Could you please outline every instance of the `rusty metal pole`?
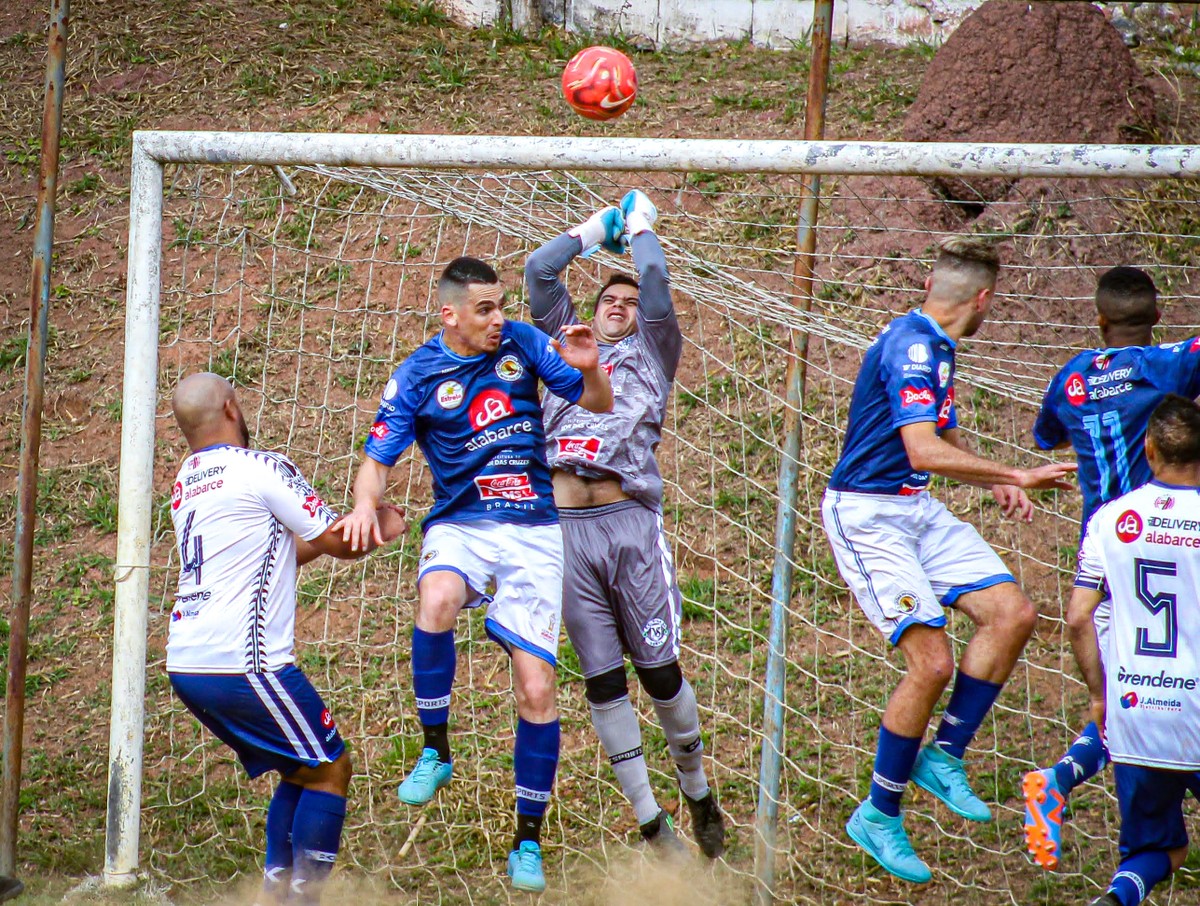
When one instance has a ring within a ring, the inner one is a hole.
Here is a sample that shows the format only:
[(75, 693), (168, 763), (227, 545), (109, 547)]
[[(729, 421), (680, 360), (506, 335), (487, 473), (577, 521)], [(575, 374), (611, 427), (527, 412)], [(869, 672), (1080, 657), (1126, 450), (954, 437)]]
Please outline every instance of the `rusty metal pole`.
[(27, 646), (31, 593), (36, 499), (50, 300), (50, 279), (64, 84), (69, 0), (51, 0), (41, 150), (31, 284), (31, 319), (26, 358), (26, 383), (23, 412), (13, 570), (13, 589), (10, 613), (9, 653), (3, 733), (3, 781), (0, 787), (0, 874), (11, 875), (15, 872), (19, 798), (22, 762)]
[[(755, 845), (756, 902), (762, 906), (774, 902), (779, 800), (784, 742), (784, 711), (789, 615), (794, 575), (794, 557), (803, 429), (801, 416), (807, 371), (808, 331), (790, 335), (790, 353), (785, 381), (784, 439), (778, 484), (778, 502), (772, 587), (772, 607), (765, 687), (763, 743), (760, 766)], [(805, 141), (815, 141), (823, 138), (833, 21), (833, 0), (815, 0), (810, 67), (805, 118)], [(801, 184), (801, 203), (797, 233), (797, 253), (793, 267), (792, 293), (806, 312), (811, 310), (820, 182), (818, 175), (805, 175)]]

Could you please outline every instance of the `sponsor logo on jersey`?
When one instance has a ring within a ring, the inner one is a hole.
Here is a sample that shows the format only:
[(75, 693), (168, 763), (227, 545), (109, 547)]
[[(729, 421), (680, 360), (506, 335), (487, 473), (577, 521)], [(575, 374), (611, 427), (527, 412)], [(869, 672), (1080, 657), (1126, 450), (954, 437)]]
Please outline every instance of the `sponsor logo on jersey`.
[(369, 431), (370, 436), (382, 442), (390, 432), (388, 425), (382, 421), (374, 423)]
[(1119, 682), (1134, 686), (1162, 689), (1176, 689), (1186, 691), (1195, 691), (1200, 683), (1196, 677), (1173, 676), (1161, 670), (1157, 673), (1135, 673), (1126, 671), (1124, 667), (1119, 666), (1117, 677)]
[(302, 506), (305, 511), (311, 516), (316, 516), (317, 512), (325, 506), (324, 501), (317, 494), (308, 494)]
[(420, 558), (419, 567), (423, 567), (434, 560), (438, 555), (437, 549), (432, 549), (424, 552)]
[[(503, 426), (496, 429), (486, 428), (469, 441), (464, 447), (471, 452), (475, 452), (491, 444), (501, 440), (506, 440), (517, 434), (534, 432), (535, 426), (533, 421), (526, 419), (526, 420)], [(493, 464), (498, 464), (498, 459), (492, 459)]]
[(323, 727), (328, 730), (334, 728), (335, 722), (330, 711), (326, 707), (321, 714), (321, 722)]
[(933, 390), (928, 387), (920, 388), (910, 385), (900, 388), (900, 400), (902, 407), (906, 408), (913, 405), (932, 406), (936, 402)]
[(1127, 710), (1137, 707), (1139, 700), (1137, 694), (1131, 691), (1122, 696), (1120, 700), (1122, 708)]
[(603, 444), (602, 438), (594, 436), (563, 436), (556, 439), (559, 456), (577, 456), (594, 462), (598, 457)]
[(907, 348), (907, 355), (909, 360), (915, 363), (924, 363), (928, 361), (930, 357), (929, 347), (922, 343), (914, 343)]
[(903, 614), (912, 614), (917, 609), (918, 603), (918, 598), (913, 594), (908, 592), (904, 592), (897, 596), (895, 603), (896, 609)]
[(446, 380), (436, 388), (436, 401), (441, 408), (448, 409), (454, 409), (461, 405), (464, 400), (464, 388), (460, 382), (453, 380)]
[(398, 384), (394, 378), (389, 380), (386, 386), (382, 397), (384, 401), (392, 399), (396, 394), (398, 390)]
[(1199, 337), (1194, 338), (1189, 345), (1188, 350), (1189, 352), (1194, 353), (1200, 350), (1200, 335)]
[(1133, 510), (1126, 510), (1120, 514), (1116, 523), (1116, 534), (1119, 540), (1127, 544), (1136, 540), (1140, 537), (1143, 530), (1143, 522), (1139, 514)]
[(1168, 510), (1173, 508), (1175, 504), (1175, 500), (1172, 496), (1166, 495), (1158, 496), (1154, 501), (1155, 508), (1162, 510)]
[(1111, 363), (1111, 356), (1106, 353), (1099, 353), (1093, 360), (1093, 367), (1098, 370), (1103, 371), (1107, 369)]
[(938, 379), (940, 387), (945, 387), (949, 381), (950, 373), (950, 366), (949, 362), (942, 361), (938, 367)]
[(514, 382), (520, 379), (524, 374), (524, 369), (517, 357), (513, 355), (506, 355), (499, 360), (495, 367), (495, 374), (501, 379), (508, 382)]
[(614, 363), (610, 361), (610, 362), (601, 363), (600, 367), (606, 374), (611, 377), (614, 367)]
[(495, 389), (488, 389), (477, 395), (472, 401), (469, 408), (469, 417), (471, 425), (477, 432), (500, 420), (515, 415), (515, 411), (512, 405), (511, 399), (505, 392)]
[(174, 485), (172, 493), (172, 509), (177, 510), (182, 502), (183, 498), (183, 486), (181, 482), (177, 481)]
[(666, 622), (659, 618), (652, 618), (642, 627), (642, 635), (647, 644), (654, 648), (661, 647), (668, 639), (670, 634)]
[(528, 474), (522, 473), (504, 473), (486, 476), (478, 476), (473, 479), (482, 500), (531, 501), (537, 499), (537, 494), (533, 489)]
[(938, 428), (945, 428), (949, 423), (954, 403), (954, 388), (950, 388), (943, 402), (938, 414), (937, 425)]
[(1077, 407), (1083, 405), (1087, 398), (1087, 394), (1086, 385), (1082, 376), (1077, 371), (1068, 376), (1064, 389), (1068, 402), (1072, 405)]

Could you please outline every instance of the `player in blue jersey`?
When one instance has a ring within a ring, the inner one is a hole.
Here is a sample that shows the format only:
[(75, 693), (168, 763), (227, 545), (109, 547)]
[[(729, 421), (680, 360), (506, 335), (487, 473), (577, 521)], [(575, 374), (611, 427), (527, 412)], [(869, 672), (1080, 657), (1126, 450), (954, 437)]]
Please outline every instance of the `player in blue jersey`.
[(214, 374), (200, 373), (181, 380), (172, 399), (174, 415), (191, 451), (180, 468), (173, 489), (171, 510), (180, 556), (180, 575), (169, 624), (166, 667), (175, 694), (204, 726), (235, 751), (251, 778), (276, 770), (280, 775), (266, 818), (266, 863), (259, 903), (315, 906), (339, 848), (352, 769), (348, 753), (328, 707), (293, 661), (297, 567), (324, 553), (346, 560), (364, 555), (368, 547), (398, 538), (406, 528), (401, 512), (385, 506), (375, 515), (380, 528), (370, 543), (353, 550), (334, 526), (335, 516), (286, 456), (249, 449), (249, 434), (230, 383)]
[[(1155, 286), (1147, 273), (1133, 267), (1117, 267), (1103, 274), (1097, 285), (1095, 301), (1104, 348), (1078, 352), (1051, 380), (1034, 427), (1034, 440), (1043, 449), (1075, 448), (1079, 468), (1079, 483), (1083, 496), (1083, 527), (1102, 504), (1147, 483), (1152, 474), (1143, 449), (1148, 419), (1156, 406), (1171, 392), (1190, 398), (1200, 395), (1200, 338), (1161, 346), (1151, 346), (1153, 329), (1160, 319)], [(1097, 725), (1090, 722), (1055, 766), (1027, 773), (1022, 782), (1027, 811), (1024, 824), (1027, 847), (1038, 863), (1051, 871), (1058, 866), (1065, 804), (1070, 792), (1102, 769), (1108, 758)], [(1107, 599), (1096, 609), (1096, 621), (1103, 648), (1109, 613)]]
[(560, 733), (555, 701), (556, 658), (561, 618), (563, 547), (545, 448), (539, 381), (559, 397), (594, 412), (609, 412), (613, 394), (590, 326), (565, 326), (556, 340), (527, 324), (503, 318), (504, 289), (493, 269), (482, 261), (464, 256), (448, 264), (437, 284), (443, 330), (403, 361), (387, 384), (353, 488), (355, 508), (344, 520), (346, 539), (356, 546), (375, 536), (375, 510), (384, 496), (389, 470), (414, 439), (421, 448), (433, 475), (434, 503), (425, 519), (412, 656), (414, 694), (424, 734), (424, 752), (399, 789), (400, 800), (413, 805), (427, 803), (453, 776), (447, 726), (456, 662), (453, 628), (462, 608), (487, 605), (486, 632), (510, 654), (518, 714), (514, 758), (518, 826), (507, 869), (515, 888), (535, 892), (545, 888), (539, 838), (557, 767)]
[[(957, 425), (954, 391), (955, 346), (961, 338), (973, 335), (984, 322), (992, 301), (999, 264), (996, 248), (978, 239), (944, 240), (927, 281), (923, 306), (891, 322), (866, 353), (852, 394), (845, 443), (823, 501), (823, 518), (840, 572), (869, 619), (905, 656), (906, 674), (891, 696), (882, 719), (869, 797), (858, 806), (847, 825), (847, 834), (894, 876), (921, 884), (932, 877), (928, 866), (915, 854), (902, 823), (900, 800), (910, 778), (965, 819), (990, 821), (991, 811), (970, 789), (962, 756), (1006, 681), (1036, 623), (1037, 612), (1003, 563), (972, 526), (957, 519), (925, 490), (932, 473), (990, 489), (1006, 515), (1030, 520), (1033, 507), (1022, 489), (1071, 487), (1065, 480), (1075, 464), (1054, 464), (1019, 470), (971, 454)], [(944, 607), (955, 606), (978, 627), (962, 656), (951, 696), (932, 744), (920, 748), (933, 709), (955, 672)]]
[[(1110, 750), (1121, 818), (1119, 842), (1120, 862), (1107, 890), (1091, 906), (1136, 906), (1185, 862), (1189, 843), (1181, 805), (1188, 792), (1200, 798), (1200, 694), (1196, 678), (1200, 662), (1200, 405), (1172, 393), (1153, 410), (1145, 431), (1145, 457), (1152, 470), (1152, 481), (1101, 506), (1087, 524), (1067, 618), (1071, 646), (1089, 690), (1092, 716)], [(1105, 641), (1100, 641), (1094, 614), (1105, 599), (1111, 613)]]

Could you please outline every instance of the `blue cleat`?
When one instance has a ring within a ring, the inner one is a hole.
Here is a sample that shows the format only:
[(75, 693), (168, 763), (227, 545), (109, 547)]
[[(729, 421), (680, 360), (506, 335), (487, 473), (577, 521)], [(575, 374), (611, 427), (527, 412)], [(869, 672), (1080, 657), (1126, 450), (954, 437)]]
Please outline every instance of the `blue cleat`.
[(410, 805), (423, 805), (429, 802), (438, 790), (448, 785), (452, 776), (452, 763), (439, 761), (437, 750), (425, 747), (416, 765), (399, 787), (398, 794), (400, 801)]
[(966, 774), (963, 760), (946, 753), (934, 744), (929, 744), (922, 749), (915, 763), (911, 776), (912, 782), (942, 801), (951, 811), (968, 820), (986, 822), (993, 818), (990, 809), (971, 789)]
[(930, 881), (932, 877), (930, 869), (914, 852), (900, 816), (892, 817), (881, 812), (868, 800), (863, 801), (854, 812), (846, 826), (847, 834), (888, 872), (903, 880), (918, 884)]
[(1027, 849), (1039, 866), (1052, 871), (1058, 868), (1062, 843), (1062, 828), (1066, 801), (1066, 797), (1059, 788), (1055, 771), (1051, 768), (1030, 772), (1024, 775), (1022, 784), (1025, 806), (1024, 830)]
[(542, 856), (539, 843), (529, 840), (523, 840), (520, 845), (519, 849), (511, 851), (508, 858), (507, 873), (511, 880), (514, 889), (526, 892), (539, 893), (545, 891), (546, 883), (543, 871)]

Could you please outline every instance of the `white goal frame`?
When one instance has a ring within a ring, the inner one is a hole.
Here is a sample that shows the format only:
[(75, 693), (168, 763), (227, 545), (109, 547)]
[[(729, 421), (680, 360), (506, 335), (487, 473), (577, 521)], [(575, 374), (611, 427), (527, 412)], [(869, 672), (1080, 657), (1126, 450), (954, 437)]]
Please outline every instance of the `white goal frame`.
[[(161, 257), (163, 245), (164, 164), (369, 166), (392, 168), (588, 170), (966, 177), (1200, 178), (1200, 145), (1053, 145), (786, 141), (510, 136), (393, 135), (139, 131), (133, 135), (117, 547), (114, 646), (104, 881), (120, 887), (136, 882), (139, 860), (143, 743), (159, 337)], [(782, 655), (773, 631), (770, 653)]]

